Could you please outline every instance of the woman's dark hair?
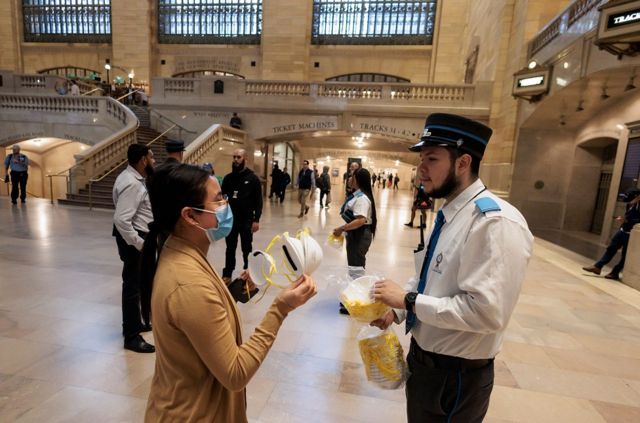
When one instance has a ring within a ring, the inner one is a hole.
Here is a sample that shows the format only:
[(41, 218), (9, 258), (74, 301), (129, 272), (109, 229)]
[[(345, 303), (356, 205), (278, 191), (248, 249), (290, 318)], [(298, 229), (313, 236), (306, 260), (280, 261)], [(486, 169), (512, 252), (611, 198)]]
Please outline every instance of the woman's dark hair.
[(193, 207), (203, 204), (206, 197), (206, 184), (209, 178), (209, 173), (197, 166), (186, 164), (168, 163), (156, 167), (154, 174), (146, 181), (154, 220), (149, 226), (149, 231), (145, 239), (140, 264), (141, 288), (141, 300), (143, 313), (150, 310), (151, 294), (159, 256), (164, 242), (175, 228), (184, 207)]
[(370, 227), (373, 235), (375, 236), (376, 229), (377, 225), (377, 216), (375, 202), (371, 189), (372, 184), (371, 181), (371, 177), (369, 171), (365, 168), (360, 168), (356, 170), (354, 176), (359, 189), (368, 197), (371, 203), (372, 209), (371, 219), (371, 223)]

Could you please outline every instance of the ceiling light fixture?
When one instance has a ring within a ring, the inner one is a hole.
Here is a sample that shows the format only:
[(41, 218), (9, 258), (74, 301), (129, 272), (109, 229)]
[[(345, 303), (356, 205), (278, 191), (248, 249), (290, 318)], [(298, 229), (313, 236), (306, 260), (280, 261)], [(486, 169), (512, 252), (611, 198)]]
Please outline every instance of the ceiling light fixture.
[(584, 110), (583, 105), (583, 100), (580, 100), (578, 105), (576, 109), (576, 112), (580, 112)]
[(600, 96), (602, 100), (606, 100), (611, 97), (607, 94), (607, 88), (605, 87), (603, 87), (601, 96)]
[(534, 59), (534, 61), (531, 61), (528, 66), (529, 69), (533, 69), (537, 67), (537, 63)]

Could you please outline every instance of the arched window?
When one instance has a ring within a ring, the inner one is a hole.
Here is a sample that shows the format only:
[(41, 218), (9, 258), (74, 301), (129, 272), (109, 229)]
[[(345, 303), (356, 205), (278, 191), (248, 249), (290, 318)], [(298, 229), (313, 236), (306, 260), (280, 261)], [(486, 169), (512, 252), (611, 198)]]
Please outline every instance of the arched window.
[(405, 45), (431, 45), (433, 39), (437, 0), (398, 1), (386, 0), (314, 0), (313, 11), (312, 40), (313, 44), (382, 44)]
[(353, 74), (348, 74), (331, 77), (326, 79), (326, 81), (354, 82), (380, 82), (403, 83), (408, 83), (412, 82), (408, 79), (396, 76), (374, 73), (351, 73)]
[(159, 21), (158, 38), (160, 43), (173, 44), (259, 44), (262, 24), (262, 0), (159, 0)]
[(22, 0), (23, 7), (24, 41), (29, 42), (68, 42), (91, 43), (111, 43), (111, 15), (110, 0)]
[(235, 77), (239, 79), (245, 79), (245, 77), (241, 75), (223, 71), (213, 70), (198, 70), (194, 71), (190, 71), (178, 73), (173, 75), (172, 77), (181, 78), (197, 78), (209, 76), (228, 76)]

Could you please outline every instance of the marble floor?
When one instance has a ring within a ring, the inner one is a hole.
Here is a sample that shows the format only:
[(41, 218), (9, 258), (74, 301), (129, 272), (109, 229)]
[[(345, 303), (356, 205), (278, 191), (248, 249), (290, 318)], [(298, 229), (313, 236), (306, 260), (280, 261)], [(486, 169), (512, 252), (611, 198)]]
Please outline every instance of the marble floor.
[[(7, 197), (0, 197), (0, 422), (141, 422), (154, 366), (154, 356), (131, 353), (122, 349), (120, 303), (120, 266), (111, 232), (112, 212), (53, 206), (45, 200), (29, 200), (25, 206), (12, 206)], [(486, 422), (640, 422), (640, 293), (621, 284), (583, 273), (579, 268), (590, 260), (538, 239), (520, 299), (507, 332), (504, 347), (496, 361), (496, 384)], [(251, 422), (404, 422), (404, 391), (384, 391), (366, 381), (355, 339), (361, 325), (338, 313), (336, 277), (345, 273), (346, 253), (326, 247), (324, 263), (315, 275), (321, 291), (310, 303), (288, 316), (272, 350), (248, 388), (248, 412)], [(402, 282), (412, 274), (412, 250), (418, 242), (419, 230), (402, 226), (409, 216), (410, 194), (380, 189), (377, 194), (380, 227), (368, 257), (369, 269)], [(268, 203), (253, 247), (264, 248), (275, 233), (307, 227), (323, 242), (331, 229), (341, 223), (336, 206), (322, 211), (316, 203), (304, 219), (297, 219), (298, 208), (290, 198), (284, 204)], [(259, 304), (241, 305), (245, 333), (250, 333), (270, 303), (271, 291)], [(210, 259), (220, 269), (225, 245), (219, 242), (210, 250)], [(400, 328), (395, 328), (406, 348), (408, 340)]]

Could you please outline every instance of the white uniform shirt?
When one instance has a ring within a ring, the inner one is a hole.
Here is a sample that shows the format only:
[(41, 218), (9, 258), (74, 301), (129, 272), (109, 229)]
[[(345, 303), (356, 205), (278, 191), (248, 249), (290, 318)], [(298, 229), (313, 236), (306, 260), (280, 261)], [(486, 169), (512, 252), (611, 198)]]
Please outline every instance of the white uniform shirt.
[(371, 201), (362, 191), (358, 190), (354, 193), (354, 197), (347, 203), (346, 208), (347, 210), (351, 210), (355, 216), (360, 216), (365, 217), (366, 221), (365, 224), (369, 226), (372, 222), (372, 210)]
[[(528, 228), (525, 220), (517, 209), (484, 189), (483, 183), (479, 179), (442, 208), (445, 219), (428, 271), (425, 292), (418, 295), (415, 306), (417, 321), (412, 330), (412, 335), (423, 350), (470, 359), (482, 359), (493, 358), (500, 351), (504, 333), (518, 298), (528, 262), (532, 252), (533, 237)], [(485, 196), (493, 199), (501, 207), (500, 211), (481, 212), (474, 201)], [(417, 292), (419, 274), (409, 281), (405, 290)], [(397, 323), (405, 319), (406, 311), (396, 309)], [(424, 248), (422, 258), (427, 253)]]
[(115, 182), (113, 190), (113, 199), (116, 209), (114, 216), (114, 223), (116, 228), (128, 245), (131, 245), (140, 251), (145, 241), (139, 236), (137, 230), (145, 233), (149, 231), (148, 225), (153, 221), (153, 217), (149, 198), (144, 179), (130, 164), (118, 177)]

